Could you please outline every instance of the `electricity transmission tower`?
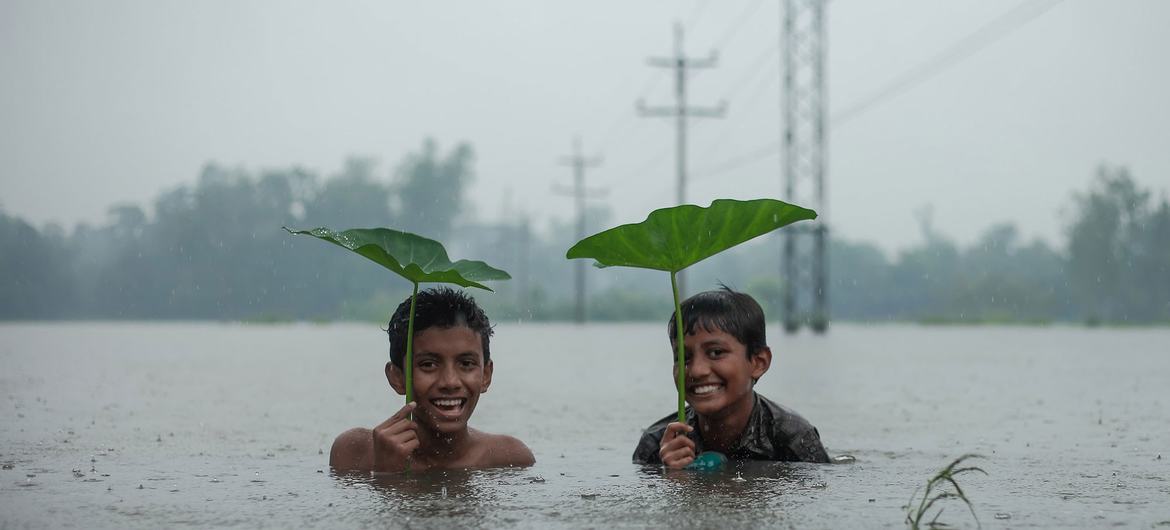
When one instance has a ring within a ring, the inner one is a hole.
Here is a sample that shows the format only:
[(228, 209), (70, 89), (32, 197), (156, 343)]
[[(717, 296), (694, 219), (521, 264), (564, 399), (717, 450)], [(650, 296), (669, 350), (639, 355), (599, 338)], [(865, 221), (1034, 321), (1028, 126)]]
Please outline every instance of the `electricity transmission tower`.
[[(656, 57), (648, 59), (647, 65), (674, 69), (676, 103), (671, 107), (647, 107), (642, 100), (638, 100), (637, 107), (639, 114), (645, 117), (676, 117), (676, 160), (677, 182), (677, 203), (681, 205), (686, 203), (686, 172), (687, 116), (722, 118), (726, 109), (726, 103), (722, 102), (716, 107), (688, 107), (686, 100), (687, 68), (709, 68), (715, 66), (717, 58), (714, 51), (706, 58), (687, 58), (684, 53), (682, 24), (676, 21), (674, 25), (674, 55), (670, 57)], [(685, 271), (678, 273), (678, 287), (680, 296), (686, 296), (686, 286)]]
[[(573, 154), (561, 157), (561, 164), (571, 166), (574, 174), (574, 183), (572, 188), (555, 187), (556, 192), (574, 197), (576, 210), (577, 226), (576, 240), (579, 241), (585, 237), (586, 226), (585, 221), (585, 200), (588, 194), (591, 198), (598, 198), (604, 196), (604, 190), (596, 189), (586, 189), (584, 185), (584, 176), (586, 168), (599, 166), (602, 159), (598, 156), (587, 158), (582, 155), (580, 137), (575, 137), (573, 143)], [(586, 315), (585, 268), (585, 260), (574, 260), (575, 274), (574, 282), (575, 288), (575, 322), (584, 323)]]
[(826, 123), (825, 50), (825, 0), (785, 0), (781, 36), (783, 84), (782, 93), (783, 182), (786, 201), (816, 210), (819, 217), (808, 226), (792, 227), (784, 231), (782, 273), (785, 283), (783, 306), (785, 332), (794, 333), (803, 325), (808, 325), (815, 333), (824, 333), (828, 324), (827, 291), (827, 260), (826, 251), (828, 232), (825, 193), (826, 161)]

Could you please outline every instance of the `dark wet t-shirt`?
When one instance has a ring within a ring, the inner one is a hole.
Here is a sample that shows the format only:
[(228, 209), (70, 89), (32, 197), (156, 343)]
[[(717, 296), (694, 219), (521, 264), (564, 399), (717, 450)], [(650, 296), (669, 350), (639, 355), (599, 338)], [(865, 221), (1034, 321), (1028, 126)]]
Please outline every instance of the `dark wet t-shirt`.
[[(726, 456), (732, 460), (758, 460), (827, 463), (829, 458), (821, 442), (816, 428), (794, 411), (781, 406), (753, 392), (754, 402), (751, 414), (744, 431)], [(645, 430), (633, 454), (633, 462), (641, 464), (661, 464), (659, 453), (661, 440), (669, 423), (676, 421), (678, 415), (670, 414)], [(697, 454), (703, 452), (703, 444), (697, 417), (692, 408), (686, 407), (686, 423), (695, 429), (686, 435), (695, 442)]]

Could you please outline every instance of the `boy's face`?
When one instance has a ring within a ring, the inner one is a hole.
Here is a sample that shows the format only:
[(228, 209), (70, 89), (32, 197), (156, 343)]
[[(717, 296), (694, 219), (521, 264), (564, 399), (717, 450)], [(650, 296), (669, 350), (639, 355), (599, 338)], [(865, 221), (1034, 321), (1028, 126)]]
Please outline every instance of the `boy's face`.
[[(417, 405), (415, 418), (437, 433), (454, 433), (467, 428), (467, 423), (478, 401), (479, 395), (487, 390), (490, 384), (493, 368), (491, 363), (484, 364), (481, 337), (466, 326), (457, 325), (449, 328), (431, 327), (416, 334), (413, 340), (413, 384)], [(405, 394), (405, 384), (401, 371), (391, 368), (388, 363), (387, 370), (391, 385), (401, 394)]]
[(720, 417), (732, 413), (739, 407), (750, 406), (753, 380), (762, 376), (770, 366), (771, 352), (766, 347), (749, 358), (746, 352), (746, 347), (733, 336), (721, 330), (708, 330), (697, 325), (695, 332), (684, 337), (684, 346), (686, 362), (685, 386), (686, 400), (698, 414), (709, 417)]

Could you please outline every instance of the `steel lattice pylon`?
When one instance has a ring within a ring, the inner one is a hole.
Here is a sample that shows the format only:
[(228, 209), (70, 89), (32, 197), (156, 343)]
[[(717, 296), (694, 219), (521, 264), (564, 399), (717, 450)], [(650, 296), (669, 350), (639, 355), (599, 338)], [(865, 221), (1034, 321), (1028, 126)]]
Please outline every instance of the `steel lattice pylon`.
[(806, 324), (819, 334), (828, 328), (827, 290), (827, 216), (825, 195), (826, 153), (825, 24), (824, 20), (825, 0), (785, 0), (781, 36), (783, 84), (782, 101), (783, 154), (782, 161), (785, 201), (817, 210), (819, 218), (810, 224), (785, 229), (782, 256), (782, 276), (784, 280), (784, 329), (791, 334)]

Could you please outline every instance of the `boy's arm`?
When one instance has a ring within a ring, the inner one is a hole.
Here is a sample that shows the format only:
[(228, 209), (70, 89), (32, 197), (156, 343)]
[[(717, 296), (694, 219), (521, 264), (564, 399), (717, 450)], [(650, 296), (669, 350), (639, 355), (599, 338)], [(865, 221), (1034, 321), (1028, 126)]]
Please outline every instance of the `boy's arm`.
[(360, 428), (354, 428), (346, 431), (336, 438), (332, 446), (330, 454), (329, 465), (334, 469), (341, 472), (368, 471), (372, 469), (372, 434), (370, 429)]
[(535, 464), (535, 459), (530, 449), (521, 441), (514, 437), (506, 435), (495, 435), (491, 460), (491, 467), (527, 467)]
[(652, 432), (646, 430), (642, 435), (638, 443), (632, 456), (633, 463), (638, 464), (661, 464), (660, 453), (660, 438), (654, 436)]
[(409, 459), (420, 444), (417, 433), (417, 424), (410, 419), (410, 414), (416, 407), (418, 403), (410, 402), (385, 421), (372, 429), (371, 443), (372, 449), (371, 466), (373, 472), (397, 472), (407, 469)]
[(673, 422), (668, 424), (662, 436), (659, 452), (659, 459), (666, 467), (674, 469), (681, 469), (692, 463), (696, 457), (696, 443), (687, 435), (694, 432), (694, 428), (684, 423)]
[(801, 432), (791, 438), (787, 447), (794, 457), (794, 461), (817, 463), (829, 463), (830, 459), (819, 437), (819, 433), (814, 426), (807, 429)]
[(414, 409), (416, 404), (412, 402), (406, 405), (391, 417), (372, 429), (354, 428), (343, 433), (336, 438), (330, 453), (330, 466), (340, 472), (399, 471), (405, 468), (405, 463), (419, 444), (416, 431), (417, 425), (409, 419), (409, 415)]

